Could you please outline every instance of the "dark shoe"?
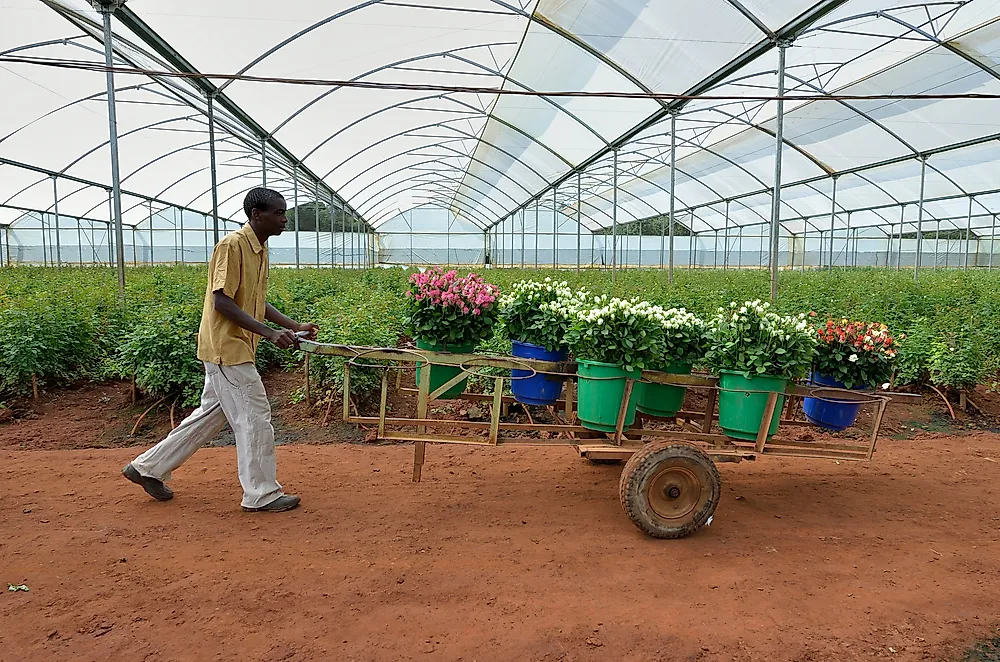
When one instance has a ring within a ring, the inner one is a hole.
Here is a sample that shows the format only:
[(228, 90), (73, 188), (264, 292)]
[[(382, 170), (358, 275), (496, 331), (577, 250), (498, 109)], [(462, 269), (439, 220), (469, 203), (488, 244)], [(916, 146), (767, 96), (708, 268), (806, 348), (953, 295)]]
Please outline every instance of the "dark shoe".
[(256, 508), (242, 507), (243, 511), (248, 512), (282, 512), (294, 509), (300, 504), (300, 497), (293, 495), (283, 495), (264, 506)]
[(142, 476), (130, 463), (121, 472), (127, 479), (143, 488), (147, 494), (159, 501), (166, 501), (173, 498), (173, 492), (161, 481), (154, 478)]

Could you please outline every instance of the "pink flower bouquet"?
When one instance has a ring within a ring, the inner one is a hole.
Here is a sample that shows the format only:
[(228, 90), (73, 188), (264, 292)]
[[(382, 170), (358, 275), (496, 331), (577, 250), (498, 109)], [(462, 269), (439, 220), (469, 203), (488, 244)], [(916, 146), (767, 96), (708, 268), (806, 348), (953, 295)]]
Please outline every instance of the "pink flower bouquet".
[(496, 319), (498, 288), (483, 281), (481, 277), (473, 273), (460, 278), (454, 270), (446, 272), (439, 268), (433, 268), (421, 273), (413, 274), (409, 280), (411, 287), (406, 293), (408, 312), (406, 323), (410, 333), (415, 339), (438, 345), (475, 345), (491, 335)]

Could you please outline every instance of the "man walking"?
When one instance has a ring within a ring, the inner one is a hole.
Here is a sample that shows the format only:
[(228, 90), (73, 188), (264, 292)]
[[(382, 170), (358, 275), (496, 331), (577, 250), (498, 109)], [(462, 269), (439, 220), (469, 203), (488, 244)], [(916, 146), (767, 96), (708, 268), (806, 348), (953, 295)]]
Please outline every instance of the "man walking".
[[(216, 245), (209, 263), (209, 276), (198, 339), (198, 358), (204, 363), (206, 375), (200, 406), (163, 440), (128, 464), (121, 472), (126, 478), (142, 487), (154, 499), (165, 501), (174, 495), (165, 484), (172, 472), (220, 432), (228, 420), (236, 436), (239, 479), (243, 489), (242, 509), (249, 512), (279, 512), (293, 509), (301, 502), (298, 496), (284, 494), (276, 476), (276, 461), (270, 407), (260, 376), (254, 366), (258, 338), (263, 337), (283, 349), (296, 347), (298, 340), (295, 332), (306, 332), (311, 339), (316, 337), (318, 327), (313, 323), (297, 324), (266, 302), (268, 254), (265, 244), (269, 237), (280, 235), (287, 225), (285, 200), (277, 191), (256, 187), (248, 193), (243, 206), (249, 221), (239, 230), (226, 236)], [(277, 330), (263, 324), (264, 319), (284, 328)]]

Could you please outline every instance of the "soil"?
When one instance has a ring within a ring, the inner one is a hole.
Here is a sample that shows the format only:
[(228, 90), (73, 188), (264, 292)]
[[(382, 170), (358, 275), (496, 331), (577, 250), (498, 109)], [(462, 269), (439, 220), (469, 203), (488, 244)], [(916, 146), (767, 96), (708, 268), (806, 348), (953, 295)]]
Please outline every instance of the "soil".
[[(627, 520), (617, 499), (620, 467), (591, 465), (568, 448), (474, 448), (429, 446), (421, 484), (410, 483), (412, 448), (364, 443), (365, 432), (340, 424), (336, 402), (326, 428), (318, 427), (325, 410), (289, 401), (302, 376), (278, 373), (265, 378), (275, 405), (280, 480), (304, 501), (299, 510), (277, 515), (241, 513), (233, 447), (203, 448), (174, 477), (175, 500), (156, 503), (119, 475), (120, 467), (169, 429), (169, 411), (152, 411), (135, 440), (125, 437), (150, 402), (132, 406), (128, 384), (87, 385), (11, 405), (15, 421), (0, 425), (0, 581), (31, 590), (0, 592), (0, 660), (636, 660), (959, 660), (975, 641), (1000, 636), (1000, 437), (986, 411), (952, 424), (940, 399), (895, 409), (872, 463), (774, 458), (720, 466), (724, 494), (711, 526), (677, 542), (647, 539)], [(995, 405), (990, 393), (971, 395), (982, 409)]]

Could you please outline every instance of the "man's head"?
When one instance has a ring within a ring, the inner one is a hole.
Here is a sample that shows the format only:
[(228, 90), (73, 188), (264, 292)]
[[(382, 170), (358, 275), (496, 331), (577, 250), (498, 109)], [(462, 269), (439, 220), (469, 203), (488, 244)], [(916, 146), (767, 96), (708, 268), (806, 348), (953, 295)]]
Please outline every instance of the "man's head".
[(287, 225), (286, 210), (286, 203), (282, 195), (276, 191), (270, 189), (257, 187), (249, 191), (244, 200), (244, 210), (253, 228), (263, 239), (281, 234)]

